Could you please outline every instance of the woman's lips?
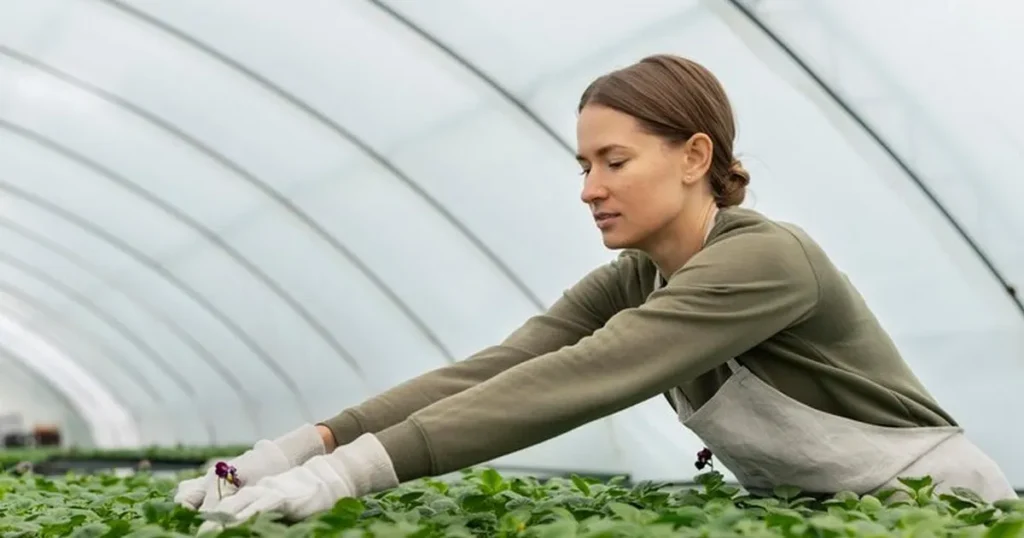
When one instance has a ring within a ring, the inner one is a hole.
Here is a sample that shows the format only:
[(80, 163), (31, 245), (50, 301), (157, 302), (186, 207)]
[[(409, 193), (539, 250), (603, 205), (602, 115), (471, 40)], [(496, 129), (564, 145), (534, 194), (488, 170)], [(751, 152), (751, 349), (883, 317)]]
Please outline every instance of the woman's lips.
[(605, 229), (613, 225), (620, 216), (618, 213), (606, 212), (600, 212), (594, 214), (594, 219), (599, 229)]

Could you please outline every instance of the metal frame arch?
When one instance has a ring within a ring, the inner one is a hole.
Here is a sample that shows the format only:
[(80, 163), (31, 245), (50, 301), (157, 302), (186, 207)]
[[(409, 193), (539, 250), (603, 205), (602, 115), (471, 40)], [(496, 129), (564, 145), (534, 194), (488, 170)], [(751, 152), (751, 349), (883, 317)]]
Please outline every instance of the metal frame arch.
[(134, 115), (184, 143), (227, 169), (277, 204), (311, 230), (343, 258), (350, 263), (393, 303), (406, 318), (451, 362), (455, 361), (454, 355), (422, 318), (365, 262), (339, 239), (326, 230), (323, 226), (288, 198), (254, 173), (164, 118), (131, 102), (124, 98), (71, 75), (30, 55), (0, 44), (0, 55), (6, 56), (52, 76), (74, 88), (103, 100)]
[(117, 237), (78, 215), (0, 178), (0, 190), (10, 196), (44, 211), (63, 220), (106, 243), (151, 271), (174, 287), (217, 320), (248, 349), (253, 353), (260, 362), (270, 369), (292, 395), (303, 412), (306, 419), (314, 419), (308, 403), (297, 383), (268, 352), (261, 347), (249, 334), (213, 304), (203, 295), (183, 281), (161, 264)]
[[(65, 285), (53, 275), (39, 267), (25, 261), (19, 257), (0, 251), (0, 263), (16, 268), (59, 292), (89, 311), (109, 325), (114, 322), (128, 333), (134, 334), (115, 317), (109, 314), (82, 294)], [(193, 343), (199, 346), (197, 353), (203, 353), (214, 362), (205, 361), (203, 355), (199, 355), (200, 360), (209, 365), (236, 394), (245, 407), (255, 429), (259, 432), (259, 425), (254, 416), (253, 407), (254, 401), (244, 390), (240, 381), (217, 361), (210, 356), (208, 351), (191, 338), (183, 341), (187, 345)], [(122, 293), (126, 298), (165, 325), (180, 338), (181, 334), (174, 329), (183, 332), (181, 328), (171, 322), (164, 316), (156, 314), (153, 308), (143, 304), (128, 294)], [(156, 362), (158, 368), (174, 380), (185, 381), (169, 363)], [(191, 398), (198, 395), (190, 384), (187, 393)], [(64, 324), (64, 315), (58, 315), (54, 320)], [(91, 274), (92, 272), (72, 261), (80, 269)], [(8, 228), (8, 224), (4, 218), (0, 225)]]
[(4, 119), (0, 119), (0, 129), (4, 129), (41, 146), (64, 158), (90, 170), (136, 196), (152, 204), (174, 219), (195, 231), (234, 260), (247, 272), (258, 280), (294, 311), (344, 361), (348, 364), (362, 381), (367, 382), (358, 362), (318, 320), (280, 285), (213, 231), (144, 188), (112, 170), (69, 148), (41, 134)]
[[(225, 383), (233, 389), (243, 404), (256, 432), (260, 430), (255, 411), (258, 400), (251, 397), (238, 377), (218, 361), (210, 351), (172, 319), (140, 297), (114, 286), (111, 287), (142, 310), (163, 324), (215, 371), (221, 376)], [(0, 227), (11, 232), (67, 261), (77, 268), (91, 275), (101, 282), (108, 283), (108, 279), (81, 256), (44, 236), (28, 229), (12, 220), (0, 215)], [(0, 252), (0, 259), (17, 259), (19, 263), (36, 271), (43, 273), (38, 267), (34, 267), (8, 253)]]
[(936, 209), (973, 252), (989, 272), (999, 283), (1021, 315), (1024, 316), (1024, 303), (1018, 295), (1014, 286), (1001, 272), (986, 252), (932, 190), (912, 166), (896, 150), (892, 148), (882, 135), (875, 129), (797, 52), (791, 47), (765, 22), (741, 0), (728, 0), (729, 5), (762, 34), (775, 44), (783, 54), (789, 58), (823, 93), (881, 149)]
[[(153, 405), (159, 405), (165, 401), (147, 379), (134, 369), (124, 367), (124, 357), (96, 339), (88, 332), (76, 331), (77, 337), (84, 340), (86, 344), (94, 347), (112, 360), (129, 377), (137, 381), (146, 388), (145, 392), (151, 396)], [(7, 295), (13, 297), (26, 304), (38, 313), (49, 316), (57, 315), (56, 311), (39, 299), (4, 281), (0, 281), (0, 295)], [(62, 354), (70, 360), (74, 360), (73, 355), (69, 353), (68, 343), (62, 338), (47, 338), (47, 333), (26, 323), (19, 323), (24, 329), (39, 337), (55, 348), (59, 349)], [(95, 378), (96, 382), (104, 389), (111, 398), (121, 403), (123, 409), (128, 413), (135, 424), (140, 424), (139, 418), (126, 400), (117, 396), (116, 387), (101, 378)], [(0, 347), (0, 351), (7, 350), (10, 355), (22, 359), (22, 363), (29, 368), (27, 360), (5, 347)], [(179, 432), (175, 431), (174, 435), (177, 442)], [(11, 312), (6, 308), (0, 307), (0, 310)], [(5, 317), (11, 316), (0, 312)]]
[[(58, 388), (56, 384), (50, 379), (42, 375), (33, 368), (22, 362), (22, 357), (0, 343), (0, 358), (6, 359), (8, 363), (41, 386), (45, 387), (56, 395), (61, 405), (68, 411), (75, 414), (77, 418), (88, 425), (91, 423), (77, 408), (68, 395)], [(132, 410), (126, 407), (133, 421), (138, 421)], [(96, 440), (90, 439), (94, 444)]]
[[(96, 351), (109, 358), (114, 365), (142, 388), (146, 394), (150, 395), (153, 404), (162, 404), (167, 402), (147, 377), (134, 367), (133, 363), (122, 354), (90, 333), (74, 330), (75, 334), (81, 334), (85, 344), (93, 347)], [(6, 295), (14, 298), (30, 307), (37, 313), (49, 318), (59, 320), (61, 315), (55, 308), (47, 304), (41, 299), (10, 282), (0, 279), (0, 295)], [(24, 320), (26, 325), (31, 325), (31, 329), (38, 332), (40, 328), (34, 325), (34, 320)], [(59, 339), (47, 339), (47, 341), (64, 341)], [(62, 323), (61, 326), (68, 330), (67, 325)]]
[(556, 132), (553, 127), (546, 122), (510, 90), (486, 73), (478, 66), (441, 41), (437, 36), (418, 25), (381, 0), (366, 0), (366, 1), (427, 42), (433, 47), (450, 58), (498, 93), (510, 104), (517, 109), (544, 132), (559, 146), (571, 155), (576, 153), (570, 143), (561, 138)]
[[(96, 308), (87, 301), (81, 301), (81, 297), (77, 293), (51, 281), (44, 277), (37, 280), (45, 285), (57, 291), (88, 310), (105, 324), (135, 344), (137, 337), (120, 322), (100, 309)], [(48, 316), (53, 318), (63, 325), (65, 325), (59, 312), (47, 305), (37, 297), (27, 293), (13, 283), (6, 279), (0, 278), (0, 290), (9, 295), (34, 306), (37, 310), (44, 308), (49, 312)], [(209, 438), (215, 443), (216, 437), (216, 430), (209, 418), (204, 415), (201, 419)], [(181, 385), (181, 378), (177, 375), (172, 375), (172, 379), (190, 399), (197, 395), (189, 384)], [(161, 362), (153, 361), (163, 372), (174, 371)], [(0, 256), (0, 263), (13, 267), (17, 267), (8, 258)], [(123, 369), (125, 363), (131, 363), (118, 353), (119, 361)], [(21, 269), (25, 273), (35, 278), (39, 275)], [(165, 398), (160, 397), (160, 403), (169, 403)], [(148, 382), (149, 389), (155, 389)]]
[[(55, 290), (89, 312), (127, 340), (137, 350), (150, 359), (153, 364), (162, 372), (188, 397), (193, 397), (197, 396), (196, 390), (181, 373), (171, 366), (167, 360), (121, 321), (95, 305), (92, 301), (52, 276), (21, 260), (4, 252), (0, 252), (0, 264), (15, 268), (46, 286)], [(65, 324), (64, 316), (59, 314), (54, 320)]]
[[(627, 45), (643, 42), (652, 34), (666, 34), (669, 28), (675, 33), (684, 32), (700, 18), (711, 16), (697, 2), (678, 11), (667, 13), (664, 17), (621, 40), (609, 43), (604, 43), (590, 51), (584, 56), (576, 59), (569, 64), (562, 64), (561, 69), (548, 70), (538, 73), (525, 88), (521, 89), (519, 93), (523, 97), (531, 95), (565, 71), (573, 71), (598, 59), (615, 53), (615, 50)], [(451, 48), (431, 33), (426, 34), (435, 39), (439, 44), (447, 49)], [(377, 2), (384, 0), (368, 0)], [(409, 21), (418, 28), (420, 27)]]
[(192, 47), (248, 78), (258, 85), (297, 108), (351, 144), (373, 161), (386, 170), (428, 204), (461, 234), (502, 273), (527, 300), (541, 311), (545, 310), (544, 303), (489, 246), (441, 203), (387, 158), (353, 133), (312, 106), (253, 70), (184, 32), (136, 8), (114, 0), (101, 0), (107, 5), (156, 28)]

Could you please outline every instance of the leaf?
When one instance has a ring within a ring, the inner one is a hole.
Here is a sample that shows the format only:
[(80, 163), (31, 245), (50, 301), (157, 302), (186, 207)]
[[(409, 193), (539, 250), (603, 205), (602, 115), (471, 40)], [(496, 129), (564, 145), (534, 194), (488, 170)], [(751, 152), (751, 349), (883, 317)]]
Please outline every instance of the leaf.
[(952, 487), (950, 492), (959, 497), (971, 501), (979, 505), (987, 505), (988, 503), (977, 493), (969, 488), (961, 487)]
[(643, 519), (640, 509), (626, 503), (614, 502), (608, 504), (608, 508), (614, 515), (623, 520), (629, 522), (641, 522)]
[[(117, 519), (119, 520), (108, 520), (106, 523), (108, 530), (101, 538), (119, 538), (128, 535), (131, 531), (131, 525), (128, 521)], [(198, 513), (192, 511), (193, 517), (191, 521), (198, 521)]]
[(656, 519), (650, 523), (657, 524), (663, 523), (672, 524), (674, 528), (683, 527), (692, 527), (709, 521), (709, 516), (700, 508), (693, 506), (684, 506), (671, 512), (663, 513)]
[(816, 529), (820, 532), (837, 535), (843, 533), (845, 526), (845, 522), (840, 518), (830, 515), (817, 515), (808, 519), (807, 523), (811, 527)]
[(795, 525), (805, 523), (805, 519), (800, 513), (790, 509), (778, 508), (773, 508), (768, 511), (765, 521), (768, 527), (775, 527), (787, 529)]
[(882, 501), (878, 498), (869, 494), (862, 497), (858, 503), (858, 509), (867, 514), (875, 513), (883, 509)]
[(723, 475), (717, 471), (711, 471), (699, 475), (695, 478), (695, 482), (703, 487), (705, 494), (714, 495), (724, 483)]
[(957, 518), (971, 525), (988, 524), (996, 513), (998, 511), (994, 508), (975, 508), (966, 510), (965, 510), (957, 514)]
[(794, 486), (786, 485), (781, 485), (774, 488), (773, 493), (775, 496), (787, 501), (796, 498), (801, 493), (801, 489)]
[(1005, 512), (1020, 512), (1024, 513), (1024, 499), (1017, 498), (1015, 499), (1007, 499), (999, 500), (993, 503), (993, 506)]
[(361, 515), (366, 509), (366, 505), (359, 499), (350, 497), (342, 498), (335, 502), (334, 506), (332, 507), (331, 512), (336, 514), (357, 517)]
[(780, 507), (781, 503), (779, 499), (773, 498), (752, 498), (745, 501), (744, 502), (746, 505), (753, 506), (765, 509), (769, 509), (773, 508)]
[(413, 491), (402, 494), (398, 499), (400, 503), (407, 504), (411, 504), (417, 501), (425, 495), (426, 491)]
[[(329, 535), (324, 528), (324, 524), (316, 521), (296, 524), (290, 526), (280, 534), (280, 538), (306, 538), (312, 536), (337, 536), (337, 529), (331, 529)], [(363, 538), (361, 529), (356, 536), (352, 538)], [(341, 536), (345, 536), (344, 532)]]
[(142, 511), (147, 523), (153, 524), (159, 522), (169, 516), (177, 506), (176, 503), (168, 501), (147, 501), (142, 504)]
[[(130, 538), (167, 538), (168, 534), (166, 530), (156, 525), (146, 525), (146, 526), (132, 530), (134, 531), (127, 536)], [(228, 529), (222, 532), (217, 536), (228, 537), (238, 532), (245, 532), (238, 529)]]
[(480, 475), (482, 485), (485, 492), (493, 495), (494, 494), (503, 491), (509, 487), (504, 481), (503, 478), (496, 470), (488, 468), (482, 471)]
[(575, 487), (585, 495), (590, 497), (591, 493), (591, 490), (588, 483), (576, 474), (572, 474), (571, 479)]
[(249, 524), (249, 529), (259, 535), (268, 536), (277, 536), (284, 532), (288, 526), (277, 522), (282, 518), (281, 514), (273, 512), (265, 512), (257, 515), (256, 519)]
[(994, 524), (985, 535), (985, 538), (1016, 538), (1024, 536), (1024, 519), (1015, 516), (1003, 520)]
[(860, 500), (860, 496), (856, 493), (852, 491), (840, 491), (834, 495), (833, 499), (843, 502), (846, 506), (850, 507), (855, 506)]
[(466, 496), (461, 499), (460, 504), (461, 507), (468, 512), (479, 512), (489, 510), (492, 505), (492, 499), (490, 496), (482, 494), (472, 494)]
[(897, 480), (912, 491), (917, 492), (928, 486), (931, 486), (933, 482), (931, 476), (924, 476), (922, 477), (899, 477)]
[(731, 498), (736, 496), (737, 494), (741, 492), (740, 488), (734, 486), (724, 485), (724, 484), (718, 488), (718, 491), (724, 495)]
[(531, 533), (531, 538), (574, 538), (578, 536), (579, 525), (575, 519), (560, 519), (550, 523), (538, 525), (532, 528)]
[(978, 506), (975, 502), (961, 497), (954, 494), (948, 494), (944, 493), (939, 495), (940, 500), (948, 504), (950, 508), (956, 511), (960, 511), (972, 509)]
[(70, 538), (102, 538), (110, 530), (109, 526), (103, 523), (95, 522), (79, 526), (70, 533)]
[(890, 536), (889, 530), (884, 526), (874, 521), (858, 520), (845, 525), (853, 536), (864, 538), (886, 538)]
[(222, 512), (204, 512), (199, 514), (199, 518), (205, 521), (210, 521), (223, 524), (233, 523), (235, 521), (235, 517), (231, 514)]
[(449, 489), (447, 484), (438, 480), (426, 479), (424, 481), (427, 486), (434, 489), (442, 494), (447, 494)]
[(395, 511), (385, 510), (384, 514), (391, 522), (398, 523), (417, 524), (421, 519), (420, 514), (416, 511)]
[(874, 494), (885, 506), (891, 506), (905, 502), (900, 498), (905, 496), (905, 490), (902, 488), (884, 488), (874, 493)]

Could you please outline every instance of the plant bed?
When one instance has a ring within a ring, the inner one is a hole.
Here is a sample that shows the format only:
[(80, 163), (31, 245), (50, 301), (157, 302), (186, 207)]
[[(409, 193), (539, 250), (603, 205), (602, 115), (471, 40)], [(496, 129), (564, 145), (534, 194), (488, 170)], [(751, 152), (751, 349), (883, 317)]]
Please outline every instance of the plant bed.
[(38, 448), (0, 449), (0, 466), (10, 466), (22, 461), (37, 463), (52, 458), (77, 459), (124, 459), (183, 462), (205, 461), (214, 458), (235, 456), (247, 450), (249, 446), (152, 446), (148, 447), (125, 449), (101, 449), (68, 447), (70, 448)]
[(190, 471), (200, 466), (205, 462), (199, 461), (155, 460), (128, 458), (79, 458), (51, 457), (41, 462), (33, 465), (32, 469), (35, 474), (50, 476), (64, 475), (68, 473), (83, 474), (118, 471), (125, 472), (131, 471), (180, 472)]
[[(701, 474), (696, 488), (671, 488), (656, 484), (622, 485), (621, 480), (601, 481), (576, 477), (543, 481), (528, 477), (505, 477), (492, 469), (464, 472), (460, 481), (419, 480), (370, 497), (340, 500), (333, 509), (301, 522), (286, 525), (271, 514), (262, 514), (237, 527), (209, 534), (213, 536), (384, 538), (482, 537), (593, 538), (686, 536), (708, 538), (739, 536), (829, 538), (846, 536), (1004, 538), (1024, 536), (1024, 500), (1001, 501), (993, 506), (980, 502), (967, 490), (955, 495), (933, 495), (929, 479), (905, 480), (904, 494), (885, 492), (873, 497), (841, 494), (824, 501), (814, 500), (788, 488), (779, 488), (773, 498), (754, 498), (724, 483), (717, 472)], [(30, 474), (20, 475), (0, 474), (0, 538), (72, 536), (78, 538), (157, 537), (194, 536), (204, 517), (169, 500), (179, 477), (160, 478), (144, 473), (119, 478), (110, 474), (72, 475), (56, 479)]]
[(0, 450), (0, 470), (7, 469), (24, 468), (30, 464), (35, 474), (50, 475), (62, 475), (68, 472), (87, 473), (109, 470), (128, 469), (148, 469), (158, 471), (180, 472), (196, 468), (215, 458), (231, 458), (244, 452), (248, 448), (237, 446), (223, 447), (148, 447), (136, 449), (90, 449), (68, 448), (63, 449), (35, 448)]

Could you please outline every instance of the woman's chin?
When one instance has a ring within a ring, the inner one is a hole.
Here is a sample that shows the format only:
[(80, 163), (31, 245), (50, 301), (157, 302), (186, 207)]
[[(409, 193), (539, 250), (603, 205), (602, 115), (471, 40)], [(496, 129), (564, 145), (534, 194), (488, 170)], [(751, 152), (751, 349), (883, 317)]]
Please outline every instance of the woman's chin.
[(609, 232), (602, 233), (602, 241), (606, 248), (613, 250), (616, 250), (633, 248), (634, 242), (622, 234), (617, 234), (609, 231)]

